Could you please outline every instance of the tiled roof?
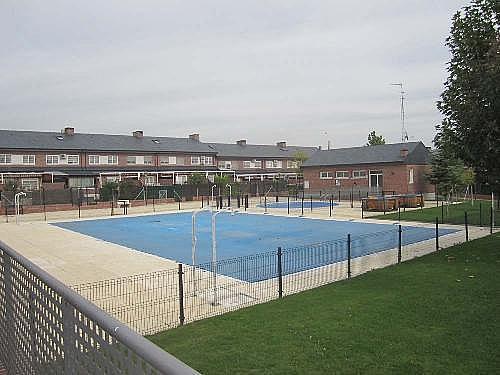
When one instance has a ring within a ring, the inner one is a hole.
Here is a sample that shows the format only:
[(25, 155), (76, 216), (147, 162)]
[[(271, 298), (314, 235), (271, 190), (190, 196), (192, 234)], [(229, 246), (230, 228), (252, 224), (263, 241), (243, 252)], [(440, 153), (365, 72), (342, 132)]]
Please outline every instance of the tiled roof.
[[(386, 163), (427, 164), (430, 159), (430, 150), (421, 142), (410, 142), (406, 143), (402, 143), (346, 148), (318, 151), (313, 154), (303, 165), (303, 167), (323, 166), (348, 165)], [(404, 149), (409, 151), (407, 157), (402, 157), (401, 152)]]
[(22, 131), (4, 130), (0, 130), (0, 149), (29, 149), (52, 150), (70, 150), (111, 151), (154, 152), (180, 152), (203, 153), (216, 153), (207, 144), (187, 138), (159, 137), (155, 137), (145, 136), (141, 138), (137, 138), (131, 135), (116, 135), (75, 133), (74, 135), (67, 135), (55, 132)]
[(284, 147), (280, 147), (276, 145), (260, 145), (248, 144), (244, 145), (217, 143), (211, 143), (210, 145), (216, 150), (220, 158), (228, 157), (269, 158), (293, 158), (297, 152), (304, 152), (309, 157), (318, 149), (314, 147), (288, 146)]

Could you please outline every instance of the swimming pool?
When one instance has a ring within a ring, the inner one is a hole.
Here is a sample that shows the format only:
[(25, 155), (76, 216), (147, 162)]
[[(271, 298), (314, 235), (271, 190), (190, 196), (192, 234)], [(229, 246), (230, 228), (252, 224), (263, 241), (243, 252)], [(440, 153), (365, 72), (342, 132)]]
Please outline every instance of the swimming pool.
[[(354, 239), (362, 239), (358, 246), (353, 246), (352, 253), (353, 258), (380, 251), (397, 247), (397, 231), (394, 225), (277, 216), (257, 214), (239, 213), (234, 215), (224, 212), (217, 215), (217, 249), (218, 259), (226, 259), (247, 256), (268, 251), (275, 251), (278, 247), (289, 249), (332, 240), (345, 239), (349, 232)], [(192, 212), (140, 216), (53, 223), (58, 227), (70, 230), (99, 239), (186, 264), (191, 264), (192, 224)], [(197, 264), (211, 261), (211, 219), (210, 212), (198, 212), (196, 219), (197, 237)], [(405, 227), (411, 235), (403, 235), (403, 245), (434, 238), (434, 228)], [(256, 275), (236, 275), (247, 281), (255, 281), (269, 278), (264, 274)], [(315, 267), (323, 264), (310, 262), (295, 269), (289, 269), (287, 273)], [(339, 245), (339, 255), (327, 262), (333, 262), (345, 259), (344, 245)], [(441, 228), (440, 235), (450, 234), (456, 230)]]
[[(312, 208), (318, 208), (329, 207), (330, 203), (326, 201), (316, 201), (304, 200), (303, 204), (305, 210), (310, 209), (312, 204)], [(275, 209), (273, 208), (288, 209), (288, 202), (267, 202), (267, 208)], [(302, 209), (302, 201), (298, 200), (296, 201), (294, 200), (289, 202), (290, 209)], [(266, 204), (263, 203), (258, 205), (258, 207), (265, 208)], [(338, 203), (333, 203), (334, 207)]]

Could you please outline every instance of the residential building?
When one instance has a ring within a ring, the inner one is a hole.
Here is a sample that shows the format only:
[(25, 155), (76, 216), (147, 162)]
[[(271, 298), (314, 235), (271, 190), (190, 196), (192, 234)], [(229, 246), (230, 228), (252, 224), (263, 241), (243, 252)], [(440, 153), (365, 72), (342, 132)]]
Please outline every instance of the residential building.
[(296, 152), (301, 151), (309, 156), (317, 149), (312, 147), (287, 146), (285, 142), (280, 142), (275, 145), (251, 145), (241, 140), (237, 144), (207, 143), (201, 142), (198, 134), (192, 134), (186, 138), (161, 137), (145, 136), (142, 131), (135, 131), (130, 135), (118, 135), (77, 133), (73, 127), (66, 127), (62, 132), (55, 132), (0, 130), (0, 185), (7, 180), (16, 180), (24, 190), (36, 190), (43, 185), (46, 189), (68, 187), (97, 187), (108, 181), (115, 181), (129, 178), (140, 179), (144, 184), (157, 185), (182, 184), (186, 182), (191, 173), (202, 173), (211, 181), (216, 174), (230, 174), (233, 179), (271, 179), (279, 176), (296, 178), (300, 175), (295, 159)]
[(434, 193), (434, 188), (427, 180), (425, 176), (429, 170), (430, 150), (421, 142), (402, 143), (334, 149), (315, 152), (302, 166), (305, 192), (325, 192), (352, 189), (375, 193), (389, 192), (402, 193)]

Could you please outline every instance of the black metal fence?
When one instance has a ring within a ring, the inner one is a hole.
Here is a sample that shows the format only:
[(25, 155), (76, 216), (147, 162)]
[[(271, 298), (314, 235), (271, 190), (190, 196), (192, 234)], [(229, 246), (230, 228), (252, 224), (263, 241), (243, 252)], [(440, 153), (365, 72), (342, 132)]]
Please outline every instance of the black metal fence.
[[(419, 228), (397, 226), (387, 231), (362, 235), (349, 235), (335, 240), (291, 248), (279, 248), (275, 250), (247, 256), (196, 265), (179, 264), (173, 269), (72, 286), (75, 290), (118, 319), (142, 334), (152, 334), (197, 320), (282, 297), (366, 272), (373, 269), (401, 262), (439, 249), (443, 244), (438, 242), (441, 235), (436, 226), (435, 237), (419, 242)], [(446, 235), (454, 237), (453, 242), (466, 240), (461, 232)]]

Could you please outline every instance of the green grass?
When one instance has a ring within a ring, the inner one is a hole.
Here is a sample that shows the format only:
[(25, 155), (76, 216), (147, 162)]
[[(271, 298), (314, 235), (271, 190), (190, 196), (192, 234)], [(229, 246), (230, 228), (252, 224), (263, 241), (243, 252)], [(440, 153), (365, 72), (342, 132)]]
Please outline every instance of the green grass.
[(350, 280), (340, 282), (217, 317), (197, 322), (150, 337), (152, 341), (204, 374), (347, 374), (368, 373), (373, 374), (392, 373), (396, 374), (495, 373), (500, 367), (500, 242), (500, 234), (477, 240), (395, 266), (370, 272)]
[[(401, 208), (401, 220), (406, 221), (435, 222), (437, 216), (440, 223), (457, 224), (464, 224), (464, 212), (467, 211), (468, 217), (468, 223), (471, 225), (477, 225), (490, 226), (490, 213), (491, 201), (475, 201), (473, 205), (470, 201), (450, 205), (443, 208), (434, 206), (422, 209), (411, 210), (404, 212)], [(394, 212), (384, 215), (370, 216), (370, 218), (393, 220), (398, 220), (398, 212)], [(495, 226), (500, 225), (497, 221), (500, 219), (498, 207), (495, 202)]]

